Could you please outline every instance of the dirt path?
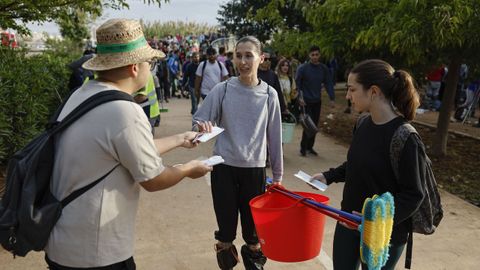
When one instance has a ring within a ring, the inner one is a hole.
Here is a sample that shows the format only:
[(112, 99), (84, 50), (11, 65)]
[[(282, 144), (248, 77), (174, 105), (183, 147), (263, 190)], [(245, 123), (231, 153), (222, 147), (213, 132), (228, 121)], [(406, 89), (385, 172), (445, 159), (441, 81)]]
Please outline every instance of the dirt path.
[[(159, 269), (192, 270), (210, 270), (217, 269), (215, 255), (213, 248), (213, 232), (216, 227), (209, 187), (203, 178), (195, 180), (188, 179), (170, 189), (155, 193), (142, 192), (137, 222), (137, 236), (135, 257), (139, 269), (155, 270)], [(480, 249), (480, 209), (442, 191), (445, 213), (444, 221), (433, 236), (415, 236), (413, 263), (412, 269), (432, 270), (445, 269), (478, 269)], [(294, 143), (285, 145), (285, 186), (292, 190), (312, 192), (312, 190), (293, 178), (293, 174), (300, 169), (311, 174), (337, 165), (345, 159), (347, 149), (324, 136), (317, 136), (316, 147), (320, 156), (303, 158), (298, 155), (298, 147), (301, 131), (298, 126), (295, 132)], [(323, 241), (324, 255), (306, 262), (290, 264), (268, 261), (266, 269), (276, 270), (291, 269), (307, 270), (332, 269), (329, 260), (335, 222), (331, 219), (327, 219)], [(168, 104), (169, 112), (162, 115), (162, 123), (157, 133), (162, 136), (184, 131), (190, 128), (189, 100), (180, 100), (174, 99)], [(0, 255), (1, 270), (45, 269), (42, 253), (33, 253), (24, 258), (12, 259), (11, 255), (1, 250)], [(164, 162), (169, 165), (204, 156), (210, 156), (213, 144), (207, 143), (193, 150), (175, 150), (164, 156)], [(339, 207), (343, 185), (336, 184), (329, 187), (325, 193), (331, 200), (331, 205)], [(235, 243), (238, 249), (243, 242), (237, 239)], [(397, 269), (403, 269), (403, 258)], [(234, 269), (243, 269), (243, 266), (238, 266)]]

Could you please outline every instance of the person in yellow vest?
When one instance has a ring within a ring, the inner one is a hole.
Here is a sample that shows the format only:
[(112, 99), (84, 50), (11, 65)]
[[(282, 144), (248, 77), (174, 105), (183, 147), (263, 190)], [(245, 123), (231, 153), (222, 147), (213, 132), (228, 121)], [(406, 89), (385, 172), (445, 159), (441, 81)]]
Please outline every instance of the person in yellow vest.
[[(155, 85), (153, 76), (156, 75), (151, 74), (146, 86), (142, 88), (134, 94), (134, 98), (136, 102), (140, 105), (146, 114), (152, 127), (152, 134), (154, 134), (154, 127), (158, 126), (160, 122), (160, 116), (159, 105), (155, 89)], [(88, 82), (90, 78), (86, 77), (84, 81), (84, 85)], [(96, 79), (98, 75), (94, 74), (94, 79)]]
[(152, 129), (152, 134), (154, 134), (154, 127), (158, 126), (160, 122), (160, 114), (159, 105), (155, 89), (155, 85), (153, 76), (151, 73), (145, 87), (142, 88), (134, 94), (134, 98), (137, 103), (142, 107), (148, 118)]

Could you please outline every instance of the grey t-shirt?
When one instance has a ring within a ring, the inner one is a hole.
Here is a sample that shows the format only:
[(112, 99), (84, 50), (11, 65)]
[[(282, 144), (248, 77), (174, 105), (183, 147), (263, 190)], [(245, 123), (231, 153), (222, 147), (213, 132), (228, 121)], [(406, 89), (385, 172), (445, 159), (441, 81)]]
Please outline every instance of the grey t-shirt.
[[(140, 189), (138, 182), (149, 180), (161, 173), (165, 168), (154, 144), (148, 120), (140, 106), (132, 102), (124, 101), (114, 101), (98, 106), (79, 119), (63, 132), (57, 140), (54, 171), (53, 172), (52, 192), (56, 198), (61, 200), (74, 191), (96, 180), (120, 163), (118, 167), (105, 179), (64, 208), (62, 215), (52, 231), (45, 251), (51, 260), (61, 265), (72, 267), (98, 267), (108, 265), (128, 259), (134, 252), (134, 229)], [(114, 89), (112, 86), (94, 81), (90, 81), (72, 94), (59, 117), (59, 121), (87, 98), (99, 92)]]
[[(242, 84), (236, 76), (229, 80), (218, 84), (214, 87), (193, 117), (193, 125), (198, 121), (213, 121), (226, 130), (217, 137), (213, 154), (222, 156), (225, 161), (225, 164), (238, 167), (265, 167), (268, 143), (271, 160), (272, 171), (274, 180), (281, 180), (283, 173), (282, 135), (280, 107), (275, 89), (262, 81), (258, 86), (249, 87)], [(228, 83), (226, 93), (224, 86)]]

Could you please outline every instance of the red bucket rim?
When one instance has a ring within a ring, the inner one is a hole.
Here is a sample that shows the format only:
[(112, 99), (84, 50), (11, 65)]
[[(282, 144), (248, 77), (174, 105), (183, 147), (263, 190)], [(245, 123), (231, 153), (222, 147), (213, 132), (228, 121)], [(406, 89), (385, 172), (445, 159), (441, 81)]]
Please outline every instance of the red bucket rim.
[[(297, 201), (295, 203), (289, 206), (283, 207), (258, 207), (253, 204), (259, 200), (260, 200), (269, 195), (274, 194), (274, 192), (270, 191), (268, 191), (263, 194), (256, 197), (250, 200), (249, 205), (252, 209), (253, 208), (258, 211), (265, 211), (284, 210), (289, 209), (296, 206), (302, 200), (300, 199), (296, 200), (296, 199), (286, 196), (283, 197), (288, 198), (293, 201)], [(324, 195), (306, 192), (292, 191), (297, 194), (302, 194), (306, 199), (312, 199), (317, 202), (327, 204), (330, 200), (330, 198)], [(322, 201), (318, 201), (311, 197), (305, 197), (304, 195), (307, 194), (311, 194), (316, 196), (320, 196), (326, 199)], [(301, 204), (298, 206), (304, 207), (308, 207), (308, 206)]]

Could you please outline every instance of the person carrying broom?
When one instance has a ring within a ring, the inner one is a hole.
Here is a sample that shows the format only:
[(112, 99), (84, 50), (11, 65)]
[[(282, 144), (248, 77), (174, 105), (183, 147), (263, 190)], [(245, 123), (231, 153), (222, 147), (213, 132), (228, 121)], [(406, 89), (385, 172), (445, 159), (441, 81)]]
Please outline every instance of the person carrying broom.
[[(418, 94), (410, 74), (402, 70), (396, 70), (387, 62), (380, 60), (365, 60), (352, 69), (348, 77), (348, 84), (347, 99), (351, 101), (353, 110), (370, 113), (357, 122), (352, 141), (347, 156), (347, 161), (338, 167), (322, 173), (315, 174), (313, 178), (328, 184), (345, 181), (341, 210), (348, 212), (362, 212), (362, 207), (366, 198), (389, 191), (395, 197), (395, 215), (388, 260), (382, 269), (394, 269), (404, 249), (410, 230), (410, 218), (420, 205), (424, 197), (422, 186), (426, 163), (426, 158), (424, 146), (419, 137), (412, 133), (408, 138), (401, 154), (398, 167), (399, 176), (397, 180), (391, 164), (390, 149), (391, 141), (395, 131), (405, 122), (413, 120), (416, 110), (420, 103)], [(335, 230), (333, 249), (333, 263), (335, 269), (357, 269), (360, 265), (360, 232), (338, 223)], [(362, 264), (362, 270), (367, 268)]]

